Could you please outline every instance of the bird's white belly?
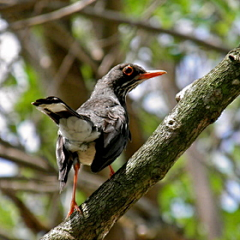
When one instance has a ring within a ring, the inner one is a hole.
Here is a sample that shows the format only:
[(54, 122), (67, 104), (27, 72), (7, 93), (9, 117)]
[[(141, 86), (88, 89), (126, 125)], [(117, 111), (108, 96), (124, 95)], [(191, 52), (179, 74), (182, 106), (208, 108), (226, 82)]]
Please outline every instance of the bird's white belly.
[(79, 159), (82, 164), (90, 166), (91, 165), (93, 160), (95, 156), (96, 151), (95, 146), (95, 142), (93, 142), (89, 144), (87, 149), (84, 151), (81, 150), (79, 151), (78, 152)]
[(77, 152), (78, 156), (79, 162), (85, 165), (89, 165), (90, 166), (95, 156), (96, 151), (95, 146), (95, 142), (88, 143), (72, 142), (65, 139), (65, 140), (64, 144), (67, 149), (73, 152)]
[(80, 163), (90, 166), (91, 165), (96, 153), (95, 144), (96, 144), (95, 142), (85, 143), (73, 141), (69, 141), (68, 139), (64, 138), (64, 145), (66, 148), (68, 150), (72, 152), (77, 152)]

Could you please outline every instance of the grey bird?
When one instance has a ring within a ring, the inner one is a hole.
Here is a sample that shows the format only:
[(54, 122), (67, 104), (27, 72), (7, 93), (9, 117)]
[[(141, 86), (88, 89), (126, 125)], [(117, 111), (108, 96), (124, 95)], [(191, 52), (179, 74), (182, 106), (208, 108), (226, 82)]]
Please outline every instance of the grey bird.
[(129, 128), (129, 119), (126, 104), (126, 94), (136, 87), (145, 80), (151, 78), (165, 74), (167, 72), (162, 70), (148, 71), (137, 65), (127, 63), (125, 64), (120, 64), (111, 69), (107, 74), (97, 81), (93, 92), (88, 100), (79, 107), (76, 111), (71, 108), (59, 98), (51, 96), (43, 99), (39, 99), (32, 103), (39, 110), (49, 116), (59, 127), (57, 144), (56, 149), (56, 155), (59, 171), (60, 190), (62, 190), (67, 182), (70, 169), (73, 165), (74, 171), (74, 178), (72, 198), (70, 208), (68, 215), (69, 216), (76, 210), (80, 211), (75, 199), (77, 181), (80, 164), (89, 165), (92, 172), (98, 172), (107, 166), (110, 166), (111, 173), (114, 173), (110, 165), (122, 152), (125, 148), (131, 136)]

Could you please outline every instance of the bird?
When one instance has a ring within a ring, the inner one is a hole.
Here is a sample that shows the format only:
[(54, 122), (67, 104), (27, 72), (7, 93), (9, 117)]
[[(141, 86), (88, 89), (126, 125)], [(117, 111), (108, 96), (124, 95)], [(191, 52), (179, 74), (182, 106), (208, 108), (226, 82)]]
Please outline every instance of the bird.
[(115, 66), (104, 76), (98, 80), (89, 99), (84, 103), (75, 111), (59, 98), (54, 96), (50, 96), (46, 98), (38, 99), (32, 103), (37, 109), (47, 115), (56, 123), (59, 128), (56, 146), (56, 157), (59, 170), (60, 192), (62, 191), (67, 182), (70, 169), (73, 167), (74, 171), (73, 188), (72, 195), (68, 217), (76, 210), (81, 212), (76, 200), (76, 188), (80, 164), (91, 166), (91, 171), (95, 173), (100, 171), (109, 165), (111, 176), (114, 172), (110, 164), (122, 153), (131, 137), (129, 126), (129, 118), (126, 105), (126, 95), (145, 80), (168, 73), (163, 70), (146, 71), (138, 65), (130, 63), (123, 63)]

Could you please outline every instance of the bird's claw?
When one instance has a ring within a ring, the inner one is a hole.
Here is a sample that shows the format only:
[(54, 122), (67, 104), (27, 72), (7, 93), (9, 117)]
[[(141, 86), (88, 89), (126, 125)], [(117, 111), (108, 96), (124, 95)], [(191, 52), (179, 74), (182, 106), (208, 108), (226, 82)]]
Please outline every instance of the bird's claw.
[(81, 210), (75, 201), (71, 203), (70, 209), (67, 215), (67, 218), (71, 216), (74, 211), (77, 211), (81, 213), (83, 212)]

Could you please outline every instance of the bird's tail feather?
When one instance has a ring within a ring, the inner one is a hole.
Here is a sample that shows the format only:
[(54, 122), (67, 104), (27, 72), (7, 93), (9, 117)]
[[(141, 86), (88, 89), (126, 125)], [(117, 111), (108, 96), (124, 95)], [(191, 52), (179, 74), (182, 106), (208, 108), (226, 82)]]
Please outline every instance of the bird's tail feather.
[(64, 102), (60, 99), (56, 97), (51, 96), (43, 99), (39, 99), (32, 103), (35, 107), (36, 106), (38, 110), (49, 116), (56, 124), (59, 124), (60, 119), (63, 118), (67, 118), (73, 116), (91, 122), (89, 118), (87, 116), (81, 115), (80, 115), (70, 107)]

